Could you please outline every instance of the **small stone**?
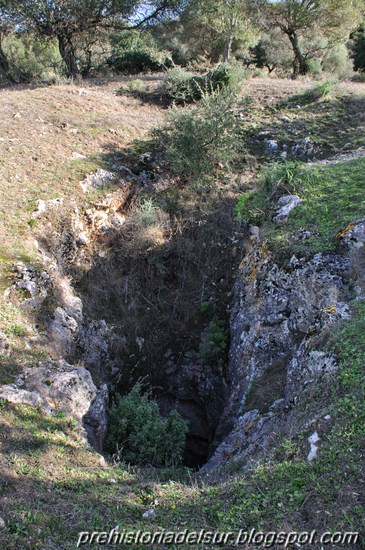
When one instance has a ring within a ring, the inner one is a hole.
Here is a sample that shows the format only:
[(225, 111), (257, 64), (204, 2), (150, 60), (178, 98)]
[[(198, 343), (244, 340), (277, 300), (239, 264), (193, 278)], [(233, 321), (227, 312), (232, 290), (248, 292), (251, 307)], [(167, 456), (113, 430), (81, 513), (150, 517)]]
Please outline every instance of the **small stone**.
[(258, 140), (266, 140), (270, 139), (270, 138), (272, 134), (268, 131), (261, 131), (263, 132), (259, 132), (256, 137), (257, 137)]
[(73, 152), (70, 157), (71, 160), (83, 159), (87, 158), (86, 156), (82, 154), (77, 152)]
[(331, 419), (331, 415), (327, 414), (329, 415), (324, 416), (324, 420), (329, 421)]
[(259, 237), (260, 231), (258, 226), (250, 226), (249, 232), (250, 230), (250, 235), (252, 235), (256, 237)]
[(6, 528), (6, 524), (3, 518), (0, 517), (0, 530), (4, 530)]
[(315, 152), (313, 143), (312, 142), (310, 137), (308, 136), (293, 146), (292, 146), (291, 150), (291, 154), (298, 157), (302, 158), (307, 159), (314, 156), (314, 152)]
[(310, 443), (310, 451), (307, 457), (307, 459), (309, 462), (313, 460), (317, 455), (318, 450), (318, 446), (316, 445), (320, 440), (320, 439), (317, 432), (316, 431), (308, 438), (308, 442)]
[(279, 152), (279, 147), (278, 143), (274, 140), (270, 139), (264, 139), (264, 145), (265, 153), (269, 155), (273, 155)]
[(143, 513), (142, 517), (146, 519), (149, 519), (155, 516), (156, 513), (155, 510), (151, 509)]
[(277, 208), (273, 217), (274, 223), (281, 225), (287, 222), (289, 214), (291, 210), (298, 206), (302, 201), (297, 195), (285, 195), (279, 198), (277, 205)]
[(26, 350), (30, 351), (32, 349), (31, 346), (29, 338), (24, 338), (25, 348)]
[(88, 241), (88, 237), (86, 233), (84, 232), (82, 233), (80, 233), (76, 239), (76, 245), (80, 246), (84, 246), (87, 245)]
[(100, 456), (99, 461), (100, 466), (103, 467), (107, 467), (107, 463), (104, 457), (102, 456)]
[(102, 169), (98, 169), (95, 173), (89, 174), (84, 178), (84, 180), (80, 182), (82, 188), (85, 193), (91, 190), (102, 188), (112, 184), (115, 184), (118, 180), (118, 176), (114, 173)]

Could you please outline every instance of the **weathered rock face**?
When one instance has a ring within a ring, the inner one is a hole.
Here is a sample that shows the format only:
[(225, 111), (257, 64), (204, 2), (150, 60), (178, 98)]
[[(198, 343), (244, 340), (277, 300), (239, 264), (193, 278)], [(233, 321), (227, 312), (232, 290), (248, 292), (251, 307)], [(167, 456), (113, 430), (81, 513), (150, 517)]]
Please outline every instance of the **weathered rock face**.
[[(284, 437), (289, 433), (298, 412), (298, 404), (317, 380), (335, 371), (337, 367), (334, 357), (323, 351), (323, 343), (332, 326), (350, 316), (349, 302), (354, 296), (354, 291), (361, 298), (364, 294), (364, 272), (358, 268), (359, 258), (365, 252), (365, 220), (358, 220), (338, 236), (343, 242), (343, 254), (317, 254), (309, 261), (293, 257), (285, 270), (275, 262), (265, 243), (254, 235), (240, 267), (231, 319), (231, 342), (229, 372), (229, 398), (216, 435), (216, 444), (224, 438), (212, 457), (202, 469), (201, 473), (210, 473), (224, 466), (227, 460), (242, 460), (261, 453), (273, 443), (273, 433), (280, 434)], [(352, 281), (351, 290), (349, 283), (349, 273)]]
[(36, 368), (25, 368), (23, 372), (18, 378), (16, 383), (0, 387), (0, 397), (4, 398), (13, 403), (27, 403), (33, 406), (41, 406), (48, 414), (52, 414), (56, 411), (61, 411), (74, 418), (86, 429), (90, 442), (96, 450), (102, 450), (102, 442), (106, 432), (107, 422), (108, 391), (106, 385), (102, 386), (100, 390), (97, 389), (88, 370), (70, 365), (63, 361), (53, 361), (49, 360)]
[[(64, 276), (55, 259), (50, 256), (43, 256), (48, 269), (41, 272), (21, 263), (14, 268), (15, 275), (13, 287), (24, 292), (24, 298), (20, 306), (38, 313), (48, 297), (51, 304), (55, 301), (61, 304), (53, 310), (47, 310), (48, 323), (46, 322), (47, 335), (46, 339), (55, 360), (50, 359), (34, 368), (25, 368), (15, 383), (0, 387), (0, 396), (14, 403), (27, 403), (33, 406), (41, 406), (49, 415), (59, 410), (78, 420), (84, 434), (95, 449), (101, 451), (107, 427), (107, 412), (109, 391), (106, 384), (102, 383), (99, 390), (95, 385), (91, 373), (95, 376), (95, 380), (105, 381), (107, 370), (113, 366), (109, 354), (109, 340), (112, 331), (104, 320), (90, 321), (83, 313), (83, 305), (81, 300), (75, 293), (68, 278)], [(0, 346), (7, 352), (10, 345), (5, 335), (0, 334)], [(79, 363), (80, 367), (75, 367), (64, 360)]]
[(22, 303), (23, 308), (39, 308), (47, 297), (52, 287), (52, 283), (49, 275), (47, 271), (40, 272), (30, 266), (20, 263), (14, 267), (15, 278), (14, 287), (24, 292), (25, 299)]

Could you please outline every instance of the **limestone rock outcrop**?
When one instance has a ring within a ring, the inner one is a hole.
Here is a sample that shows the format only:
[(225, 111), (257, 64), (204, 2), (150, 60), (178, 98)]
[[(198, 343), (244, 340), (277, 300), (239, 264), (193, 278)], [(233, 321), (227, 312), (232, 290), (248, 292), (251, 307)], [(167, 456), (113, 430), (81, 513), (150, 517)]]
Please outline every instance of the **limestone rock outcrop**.
[(292, 257), (285, 266), (278, 263), (268, 249), (266, 242), (259, 238), (251, 239), (239, 270), (231, 319), (231, 345), (230, 349), (228, 402), (216, 433), (216, 451), (201, 471), (202, 474), (212, 474), (225, 466), (228, 461), (246, 461), (270, 449), (279, 433), (283, 439), (292, 432), (295, 426), (304, 428), (305, 421), (300, 414), (300, 405), (319, 380), (332, 374), (337, 368), (335, 359), (326, 349), (325, 342), (335, 325), (351, 316), (350, 302), (355, 297), (364, 298), (364, 270), (359, 268), (365, 249), (365, 220), (357, 220), (336, 236), (343, 242), (338, 253), (317, 254), (310, 259)]
[(35, 368), (25, 368), (14, 384), (5, 385), (0, 387), (0, 397), (14, 403), (27, 403), (33, 406), (41, 406), (47, 414), (53, 414), (57, 411), (61, 411), (78, 421), (81, 427), (86, 429), (89, 441), (96, 450), (100, 451), (107, 426), (108, 389), (104, 384), (99, 391), (96, 387), (88, 370), (82, 367), (76, 367), (61, 360), (57, 361), (48, 360)]

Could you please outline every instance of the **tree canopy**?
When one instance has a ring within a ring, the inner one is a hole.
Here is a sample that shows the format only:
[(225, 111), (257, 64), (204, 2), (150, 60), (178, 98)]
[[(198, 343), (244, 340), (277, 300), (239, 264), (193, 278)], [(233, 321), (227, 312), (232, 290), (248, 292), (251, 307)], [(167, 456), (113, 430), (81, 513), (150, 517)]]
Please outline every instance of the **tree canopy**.
[(176, 12), (187, 0), (0, 0), (0, 12), (20, 28), (34, 31), (41, 36), (57, 39), (61, 56), (67, 66), (67, 76), (75, 76), (78, 72), (77, 60), (75, 48), (75, 37), (81, 33), (102, 27), (112, 29), (124, 29), (137, 28)]
[(307, 58), (302, 48), (300, 39), (314, 33), (320, 33), (335, 41), (348, 36), (357, 24), (364, 5), (363, 0), (279, 0), (275, 2), (264, 0), (259, 3), (261, 25), (267, 30), (275, 28), (279, 28), (289, 40), (293, 51), (296, 64), (295, 73), (306, 74), (308, 70)]

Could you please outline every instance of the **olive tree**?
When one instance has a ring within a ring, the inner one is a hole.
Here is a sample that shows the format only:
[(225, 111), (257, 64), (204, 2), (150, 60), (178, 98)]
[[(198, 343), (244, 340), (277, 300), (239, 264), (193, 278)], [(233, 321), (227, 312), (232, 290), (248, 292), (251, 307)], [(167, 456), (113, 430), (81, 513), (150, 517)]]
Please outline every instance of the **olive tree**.
[(122, 30), (141, 27), (146, 24), (173, 13), (183, 4), (185, 0), (0, 0), (0, 12), (6, 15), (19, 28), (26, 31), (33, 31), (41, 36), (57, 39), (60, 53), (66, 67), (67, 76), (76, 76), (79, 71), (75, 45), (77, 37), (89, 31), (101, 28)]
[(321, 34), (329, 39), (331, 43), (347, 39), (350, 33), (358, 24), (364, 0), (263, 0), (256, 3), (262, 27), (267, 31), (277, 27), (289, 39), (294, 56), (294, 73), (303, 75), (308, 72), (308, 56), (303, 48), (302, 43), (306, 38)]

